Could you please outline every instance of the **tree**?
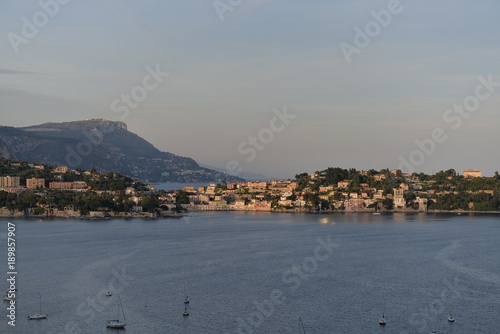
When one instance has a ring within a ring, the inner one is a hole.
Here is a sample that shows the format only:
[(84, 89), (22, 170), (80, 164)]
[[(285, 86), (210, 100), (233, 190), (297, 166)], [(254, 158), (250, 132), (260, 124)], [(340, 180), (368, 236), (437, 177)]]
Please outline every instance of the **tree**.
[(295, 177), (295, 179), (297, 183), (297, 190), (299, 190), (299, 191), (303, 189), (309, 184), (310, 178), (308, 173), (300, 173), (302, 174), (297, 174)]
[(144, 210), (151, 213), (155, 212), (158, 208), (159, 206), (159, 202), (156, 196), (152, 195), (151, 195), (147, 197), (143, 197), (140, 203)]
[(333, 199), (336, 201), (339, 201), (344, 199), (344, 197), (341, 192), (335, 191), (333, 195)]
[(318, 196), (317, 194), (308, 193), (304, 195), (304, 199), (305, 201), (310, 203), (314, 206), (318, 204), (319, 201)]
[(394, 202), (393, 199), (389, 198), (385, 198), (382, 202), (382, 204), (386, 210), (392, 210), (394, 206)]
[(383, 187), (383, 194), (386, 195), (390, 194), (394, 194), (393, 187), (391, 185), (387, 184), (386, 183)]
[[(323, 180), (323, 185), (335, 185), (339, 182), (348, 179), (349, 175), (349, 173), (346, 169), (338, 168), (340, 167), (333, 168), (331, 167), (325, 170), (325, 176)], [(354, 174), (352, 175), (356, 174), (356, 170), (352, 168), (351, 172)]]
[(176, 197), (176, 203), (177, 205), (184, 204), (189, 204), (189, 194), (185, 191), (183, 190), (179, 190)]
[(416, 200), (416, 196), (414, 192), (412, 191), (410, 191), (404, 195), (405, 203), (406, 201), (406, 206), (408, 207)]
[(319, 199), (319, 204), (321, 205), (321, 209), (323, 210), (327, 210), (330, 209), (330, 202), (321, 199), (320, 201)]

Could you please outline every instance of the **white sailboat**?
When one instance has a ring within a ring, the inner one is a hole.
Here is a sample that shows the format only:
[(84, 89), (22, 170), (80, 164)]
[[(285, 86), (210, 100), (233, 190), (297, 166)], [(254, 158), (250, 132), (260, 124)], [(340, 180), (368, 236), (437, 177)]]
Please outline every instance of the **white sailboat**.
[(384, 298), (384, 303), (383, 314), (381, 318), (379, 320), (379, 324), (382, 325), (386, 325), (385, 313), (386, 303), (386, 298)]
[[(117, 319), (115, 320), (108, 320), (106, 324), (106, 327), (109, 328), (116, 328), (118, 329), (123, 328), (127, 325), (123, 308), (121, 301), (120, 295), (118, 295), (118, 310)], [(123, 316), (123, 320), (121, 322), (120, 319), (120, 309)]]
[(39, 313), (37, 314), (32, 315), (28, 316), (28, 320), (33, 320), (44, 319), (48, 316), (47, 315), (42, 313), (42, 304), (41, 295), (39, 292)]

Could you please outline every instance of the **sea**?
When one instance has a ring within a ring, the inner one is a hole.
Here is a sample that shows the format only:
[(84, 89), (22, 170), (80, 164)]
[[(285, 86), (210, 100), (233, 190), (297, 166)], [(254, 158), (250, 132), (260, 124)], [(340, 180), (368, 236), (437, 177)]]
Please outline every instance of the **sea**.
[[(8, 221), (15, 227), (15, 258), (16, 280), (15, 327), (8, 324), (8, 302), (3, 301), (0, 322), (0, 333), (47, 334), (114, 333), (118, 330), (106, 329), (106, 320), (126, 318), (127, 326), (123, 333), (154, 334), (175, 333), (223, 333), (352, 334), (464, 333), (499, 334), (500, 294), (500, 215), (419, 214), (291, 214), (224, 212), (190, 213), (182, 218), (154, 219), (1, 219), (0, 224), (0, 253), (3, 281), (0, 288), (8, 289), (7, 244)], [(40, 299), (42, 312), (47, 314), (47, 320), (27, 320), (27, 316), (40, 312)], [(388, 323), (382, 327), (378, 321), (383, 315)], [(450, 314), (455, 318), (453, 323), (446, 321)], [(187, 295), (190, 301), (186, 306), (183, 301)], [(190, 316), (181, 315), (186, 307)]]

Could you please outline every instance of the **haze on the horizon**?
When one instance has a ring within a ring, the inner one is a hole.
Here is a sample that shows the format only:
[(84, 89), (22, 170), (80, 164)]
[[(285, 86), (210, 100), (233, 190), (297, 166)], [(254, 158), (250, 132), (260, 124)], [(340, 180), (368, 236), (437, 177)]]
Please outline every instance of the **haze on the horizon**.
[[(103, 118), (124, 121), (130, 130), (145, 138), (161, 150), (193, 158), (200, 163), (224, 169), (229, 161), (238, 163), (244, 171), (263, 174), (270, 177), (289, 178), (300, 172), (312, 172), (332, 166), (362, 169), (398, 168), (401, 156), (408, 159), (418, 147), (415, 141), (429, 141), (435, 128), (440, 128), (446, 137), (415, 169), (426, 173), (453, 168), (459, 171), (474, 167), (488, 176), (500, 169), (497, 146), (500, 139), (499, 87), (463, 118), (445, 111), (475, 95), (480, 76), (500, 83), (500, 19), (500, 3), (494, 0), (474, 1), (401, 0), (396, 14), (347, 61), (340, 45), (355, 45), (355, 27), (365, 30), (365, 24), (375, 20), (373, 14), (392, 6), (396, 0), (374, 1), (321, 0), (315, 1), (281, 0), (219, 0), (232, 8), (219, 17), (212, 0), (168, 1), (127, 1), (113, 0), (65, 1), (55, 9), (53, 0), (34, 1), (4, 1), (0, 3), (0, 125), (20, 126), (94, 118)], [(168, 73), (154, 89), (155, 81), (148, 81), (147, 96), (126, 114), (112, 107), (114, 101), (143, 83), (143, 78), (158, 67)], [(244, 141), (260, 133), (267, 139), (253, 157)], [(284, 127), (272, 118), (285, 108), (294, 117)], [(53, 14), (44, 25), (39, 3), (52, 3)], [(37, 32), (23, 35), (23, 25), (36, 19), (42, 20)], [(15, 50), (12, 45), (12, 32), (26, 39)]]

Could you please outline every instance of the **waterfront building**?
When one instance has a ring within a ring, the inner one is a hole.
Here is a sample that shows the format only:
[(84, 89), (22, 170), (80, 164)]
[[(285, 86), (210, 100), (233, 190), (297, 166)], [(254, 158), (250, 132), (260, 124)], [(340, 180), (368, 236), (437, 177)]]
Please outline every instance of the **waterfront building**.
[(399, 189), (394, 189), (394, 207), (397, 208), (403, 208), (405, 207), (404, 190), (405, 189), (397, 188)]

